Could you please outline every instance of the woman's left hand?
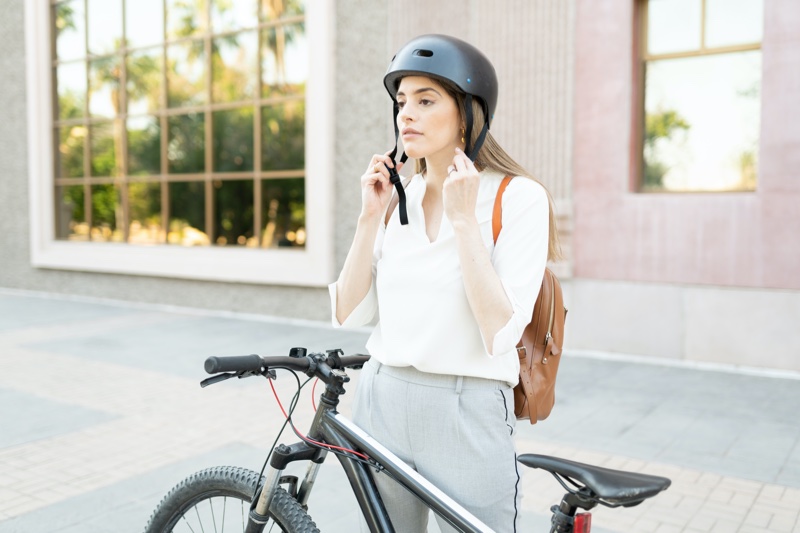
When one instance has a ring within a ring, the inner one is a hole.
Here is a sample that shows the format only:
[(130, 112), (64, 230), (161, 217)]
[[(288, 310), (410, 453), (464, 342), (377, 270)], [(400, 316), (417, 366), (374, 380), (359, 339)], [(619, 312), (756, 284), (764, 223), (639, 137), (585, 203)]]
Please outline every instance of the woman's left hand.
[(448, 168), (448, 176), (443, 185), (443, 204), (445, 213), (450, 222), (454, 224), (461, 222), (475, 220), (475, 210), (480, 180), (479, 173), (474, 164), (461, 149), (455, 148), (456, 153), (453, 159), (453, 163)]

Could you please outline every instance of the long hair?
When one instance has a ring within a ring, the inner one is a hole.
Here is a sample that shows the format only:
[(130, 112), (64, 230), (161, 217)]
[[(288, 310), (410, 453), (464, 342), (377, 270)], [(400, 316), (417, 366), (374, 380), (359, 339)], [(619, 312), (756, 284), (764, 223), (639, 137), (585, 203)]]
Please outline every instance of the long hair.
[[(473, 162), (479, 171), (489, 169), (506, 175), (523, 177), (534, 180), (544, 188), (548, 198), (549, 211), (548, 261), (556, 261), (562, 258), (556, 222), (554, 203), (549, 191), (539, 180), (535, 178), (509, 155), (504, 150), (493, 137), (491, 133), (487, 132), (484, 143), (475, 157)], [(471, 134), (470, 146), (474, 146), (485, 122), (483, 107), (478, 99), (472, 98), (473, 126)], [(436, 80), (456, 101), (462, 121), (466, 124), (466, 95), (446, 80), (436, 78)], [(415, 173), (422, 173), (426, 167), (425, 158), (415, 159)]]

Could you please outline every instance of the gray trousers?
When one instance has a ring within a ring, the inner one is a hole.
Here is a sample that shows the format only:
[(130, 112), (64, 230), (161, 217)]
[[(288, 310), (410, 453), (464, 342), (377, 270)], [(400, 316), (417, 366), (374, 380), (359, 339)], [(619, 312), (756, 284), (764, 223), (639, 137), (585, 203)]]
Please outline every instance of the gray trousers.
[[(363, 368), (354, 402), (353, 421), (435, 485), (498, 533), (516, 532), (521, 485), (513, 439), (515, 423), (512, 389), (504, 382), (484, 379), (425, 373), (410, 367), (393, 367), (382, 365), (372, 358)], [(426, 531), (429, 511), (417, 498), (385, 474), (374, 473), (376, 484), (397, 533), (421, 533)], [(442, 533), (456, 530), (437, 517)], [(366, 530), (366, 523), (362, 520), (362, 530)]]

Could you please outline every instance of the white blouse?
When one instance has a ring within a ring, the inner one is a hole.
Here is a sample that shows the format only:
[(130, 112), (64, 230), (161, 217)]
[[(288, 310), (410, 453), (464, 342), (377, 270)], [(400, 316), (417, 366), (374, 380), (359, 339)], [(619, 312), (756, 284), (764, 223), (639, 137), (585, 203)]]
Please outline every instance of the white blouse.
[(495, 246), (492, 233), (492, 215), (495, 196), (504, 175), (484, 170), (481, 177), (475, 213), (483, 240), (513, 309), (511, 319), (495, 336), (492, 343), (494, 354), (489, 353), (466, 296), (454, 231), (444, 213), (438, 237), (431, 243), (427, 237), (422, 202), (426, 188), (422, 175), (414, 175), (406, 188), (409, 225), (400, 225), (397, 207), (387, 225), (381, 224), (375, 242), (373, 258), (373, 284), (368, 293), (341, 325), (336, 319), (337, 283), (329, 285), (333, 327), (357, 327), (369, 323), (378, 310), (379, 320), (366, 345), (371, 356), (388, 366), (412, 366), (421, 371), (442, 374), (480, 377), (505, 381), (512, 387), (518, 382), (519, 362), (515, 347), (531, 317), (534, 304), (543, 278), (548, 249), (549, 204), (545, 189), (535, 181), (522, 177), (512, 179), (502, 197), (502, 228)]

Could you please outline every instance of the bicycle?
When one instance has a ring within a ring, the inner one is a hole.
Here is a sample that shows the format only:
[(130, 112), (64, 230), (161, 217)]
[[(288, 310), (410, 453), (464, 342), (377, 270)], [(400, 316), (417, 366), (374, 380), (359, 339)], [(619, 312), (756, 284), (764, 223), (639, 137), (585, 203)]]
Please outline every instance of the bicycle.
[[(383, 533), (395, 531), (373, 480), (373, 475), (389, 475), (423, 501), (428, 507), (458, 530), (471, 533), (493, 531), (478, 519), (335, 409), (349, 379), (344, 369), (360, 369), (370, 356), (362, 355), (344, 356), (341, 350), (329, 350), (324, 353), (310, 353), (304, 348), (292, 348), (289, 356), (263, 357), (257, 355), (210, 357), (205, 361), (205, 371), (213, 376), (200, 382), (203, 387), (232, 378), (265, 376), (272, 385), (277, 369), (290, 370), (297, 380), (298, 389), (285, 416), (286, 420), (267, 457), (270, 468), (264, 477), (265, 463), (261, 473), (238, 467), (215, 467), (198, 472), (179, 483), (162, 499), (147, 524), (145, 533), (178, 532), (185, 526), (187, 531), (226, 531), (225, 526), (234, 525), (246, 533), (260, 533), (269, 525), (287, 533), (318, 532), (318, 528), (307, 512), (307, 503), (319, 469), (329, 453), (335, 454), (340, 461), (370, 531)], [(551, 533), (590, 533), (592, 515), (587, 512), (596, 506), (627, 507), (635, 506), (668, 488), (671, 482), (668, 478), (604, 468), (544, 455), (524, 454), (517, 458), (522, 465), (550, 472), (567, 491), (559, 504), (552, 507)], [(303, 436), (293, 425), (291, 417), (302, 389), (314, 377), (326, 385), (307, 436)], [(294, 461), (309, 461), (309, 466), (303, 480), (282, 473)], [(288, 423), (300, 439), (299, 443), (275, 445)], [(228, 509), (229, 498), (238, 508), (234, 516)], [(301, 384), (296, 372), (304, 373), (310, 378)]]

